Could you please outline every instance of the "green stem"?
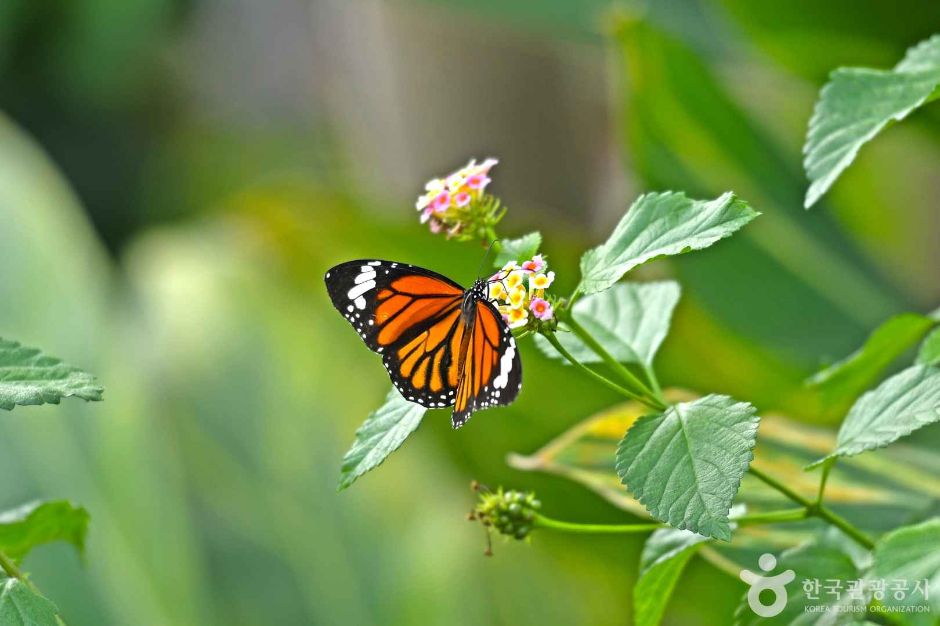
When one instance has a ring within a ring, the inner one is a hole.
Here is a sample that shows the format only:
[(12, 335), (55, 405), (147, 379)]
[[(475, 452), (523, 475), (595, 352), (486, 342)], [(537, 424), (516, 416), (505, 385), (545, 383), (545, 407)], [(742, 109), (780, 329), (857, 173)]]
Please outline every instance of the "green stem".
[(762, 471), (751, 465), (748, 471), (753, 475), (768, 485), (799, 504), (808, 509), (812, 509), (814, 506), (813, 502), (794, 491), (782, 483)]
[(564, 319), (573, 332), (612, 369), (620, 375), (636, 392), (644, 403), (656, 410), (662, 411), (667, 408), (664, 402), (658, 399), (653, 392), (628, 369), (605, 350), (601, 344), (585, 329), (575, 320), (569, 309)]
[(24, 576), (13, 561), (0, 550), (0, 567), (5, 572), (8, 577), (23, 580)]
[(3, 552), (0, 550), (0, 568), (9, 578), (13, 578), (21, 581), (25, 584), (35, 593), (39, 594), (38, 590), (28, 579), (18, 567), (14, 561)]
[(809, 516), (809, 511), (805, 508), (793, 508), (747, 515), (731, 520), (740, 527), (754, 525), (778, 523), (803, 520)]
[(486, 241), (483, 242), (484, 246), (488, 246), (493, 243), (493, 251), (497, 256), (501, 250), (502, 246), (496, 233), (494, 228), (491, 226), (485, 226), (485, 235)]
[(580, 287), (575, 288), (575, 289), (567, 300), (567, 305), (569, 312), (573, 306), (575, 302), (580, 296)]
[[(577, 534), (625, 534), (644, 533), (671, 526), (660, 523), (620, 524), (587, 524), (557, 520), (543, 515), (537, 515), (533, 521), (533, 527), (542, 528)], [(732, 521), (739, 526), (744, 526), (780, 523), (805, 519), (809, 515), (805, 507), (796, 509), (786, 509), (743, 516)]]
[(826, 507), (821, 505), (815, 508), (815, 515), (823, 519), (843, 531), (844, 533), (869, 550), (873, 550), (876, 547), (874, 541), (847, 520)]
[(571, 363), (597, 381), (618, 393), (622, 394), (632, 399), (645, 403), (646, 400), (633, 392), (621, 386), (605, 377), (583, 364), (567, 351), (557, 338), (555, 334), (551, 332), (547, 332), (542, 334), (559, 353)]
[(830, 458), (823, 463), (819, 487), (816, 500), (816, 506), (822, 506), (825, 489), (830, 471), (835, 462), (836, 458)]
[(643, 362), (642, 367), (652, 387), (656, 399), (662, 402), (665, 402), (662, 391), (654, 370), (652, 366)]
[(663, 524), (657, 523), (626, 524), (622, 525), (608, 524), (586, 524), (557, 520), (538, 514), (533, 521), (533, 527), (550, 529), (564, 532), (582, 534), (620, 534), (643, 533), (653, 531), (665, 527)]
[(818, 502), (813, 502), (797, 493), (776, 479), (757, 469), (753, 465), (748, 469), (753, 475), (792, 500), (805, 507), (809, 516), (817, 517), (838, 528), (851, 538), (861, 545), (870, 550), (874, 548), (874, 542), (860, 530), (845, 519)]

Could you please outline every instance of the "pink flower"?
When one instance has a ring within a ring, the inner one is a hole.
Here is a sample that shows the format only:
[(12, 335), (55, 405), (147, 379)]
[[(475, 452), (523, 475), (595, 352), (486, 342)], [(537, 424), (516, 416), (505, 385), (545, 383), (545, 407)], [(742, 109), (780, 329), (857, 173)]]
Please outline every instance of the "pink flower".
[(454, 197), (454, 201), (457, 207), (462, 207), (466, 206), (470, 203), (472, 199), (471, 195), (467, 192), (459, 192)]
[(433, 211), (438, 213), (446, 211), (449, 206), (451, 201), (451, 195), (445, 191), (438, 194), (431, 203), (431, 207)]
[(431, 218), (432, 210), (430, 206), (426, 206), (422, 212), (420, 217), (420, 221), (422, 224), (427, 222)]
[(483, 163), (477, 166), (479, 171), (485, 174), (494, 166), (498, 163), (498, 159), (492, 158), (486, 158)]
[(466, 181), (466, 185), (471, 189), (477, 191), (483, 191), (491, 180), (486, 174), (481, 173), (470, 176)]
[(550, 303), (545, 299), (537, 297), (532, 297), (529, 307), (534, 317), (543, 321), (550, 320), (553, 316), (553, 309)]
[(532, 259), (522, 263), (522, 269), (528, 272), (537, 273), (542, 271), (547, 266), (542, 256), (543, 255), (535, 255)]
[(436, 219), (431, 219), (429, 226), (430, 231), (434, 234), (440, 233), (443, 228), (441, 222)]

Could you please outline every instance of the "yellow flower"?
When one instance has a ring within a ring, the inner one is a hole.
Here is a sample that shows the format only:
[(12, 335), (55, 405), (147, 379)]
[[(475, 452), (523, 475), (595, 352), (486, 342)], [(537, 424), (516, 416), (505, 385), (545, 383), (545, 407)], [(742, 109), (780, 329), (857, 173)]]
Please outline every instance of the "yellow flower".
[(549, 288), (555, 277), (555, 273), (551, 271), (546, 274), (540, 273), (531, 278), (530, 285), (533, 289), (542, 290)]
[(523, 286), (519, 286), (510, 291), (508, 298), (508, 302), (513, 309), (524, 308), (527, 293)]
[(505, 280), (508, 290), (512, 290), (522, 285), (525, 274), (520, 271), (514, 270), (509, 273)]
[(489, 298), (494, 300), (498, 300), (503, 298), (508, 295), (501, 282), (493, 282), (489, 284)]
[(507, 314), (509, 328), (515, 328), (520, 327), (526, 324), (528, 320), (528, 311), (524, 308), (510, 308)]

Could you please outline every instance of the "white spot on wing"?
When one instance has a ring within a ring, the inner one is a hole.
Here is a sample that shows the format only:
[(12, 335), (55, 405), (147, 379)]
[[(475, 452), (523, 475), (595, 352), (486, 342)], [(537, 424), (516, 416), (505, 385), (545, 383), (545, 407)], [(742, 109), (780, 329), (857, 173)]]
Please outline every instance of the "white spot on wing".
[(360, 295), (355, 299), (354, 304), (357, 308), (361, 310), (365, 308), (366, 304), (365, 298), (364, 297)]
[(354, 284), (359, 284), (364, 282), (368, 280), (374, 280), (376, 276), (376, 272), (371, 268), (364, 268), (363, 272), (356, 276), (354, 280)]
[[(376, 284), (374, 280), (369, 280), (358, 285), (349, 290), (347, 295), (350, 300), (358, 300), (363, 294), (372, 289), (375, 288)], [(364, 307), (360, 306), (358, 308), (362, 309)]]
[(515, 356), (515, 342), (510, 340), (508, 349), (503, 354), (500, 359), (500, 373), (493, 381), (493, 387), (497, 389), (504, 389), (508, 383), (508, 378), (513, 364), (513, 360)]

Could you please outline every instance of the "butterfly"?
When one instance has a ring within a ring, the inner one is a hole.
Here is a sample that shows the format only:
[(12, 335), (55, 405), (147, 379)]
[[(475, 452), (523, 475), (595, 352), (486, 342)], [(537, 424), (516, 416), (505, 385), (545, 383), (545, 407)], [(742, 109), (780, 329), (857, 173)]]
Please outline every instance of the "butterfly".
[(332, 267), (325, 275), (326, 287), (334, 306), (352, 325), (370, 349), (380, 354), (393, 383), (404, 398), (428, 408), (439, 408), (453, 405), (452, 422), (454, 429), (462, 426), (476, 410), (510, 404), (520, 392), (522, 381), (521, 362), (514, 337), (501, 315), (488, 298), (488, 281), (479, 278), (468, 290), (441, 274), (417, 266), (381, 260), (354, 260)]

